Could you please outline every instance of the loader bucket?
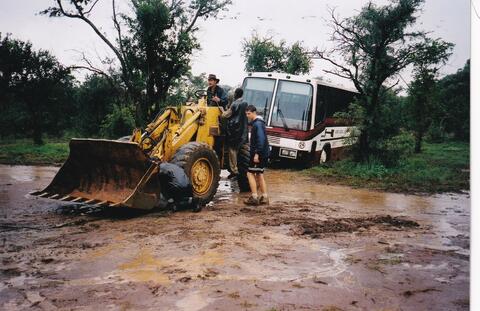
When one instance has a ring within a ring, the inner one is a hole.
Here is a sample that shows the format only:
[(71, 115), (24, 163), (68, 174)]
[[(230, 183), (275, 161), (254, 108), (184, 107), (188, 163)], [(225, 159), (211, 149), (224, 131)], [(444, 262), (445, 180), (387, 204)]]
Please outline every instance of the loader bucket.
[(95, 139), (72, 139), (69, 144), (70, 153), (68, 158), (51, 182), (44, 190), (35, 192), (30, 194), (40, 197), (87, 204), (111, 206), (123, 206), (142, 209), (150, 209), (156, 206), (159, 198), (160, 188), (156, 175), (158, 168), (141, 149), (137, 143)]

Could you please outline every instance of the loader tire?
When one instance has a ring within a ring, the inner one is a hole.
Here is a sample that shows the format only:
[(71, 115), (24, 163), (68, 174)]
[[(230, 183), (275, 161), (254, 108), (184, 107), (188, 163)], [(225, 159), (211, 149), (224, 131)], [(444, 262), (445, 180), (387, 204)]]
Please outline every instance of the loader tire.
[(179, 166), (182, 167), (192, 183), (194, 196), (199, 199), (199, 205), (205, 205), (211, 201), (216, 193), (219, 184), (220, 176), (220, 165), (219, 160), (214, 150), (210, 148), (207, 144), (195, 142), (191, 142), (178, 149), (170, 162)]
[(248, 143), (242, 145), (240, 149), (238, 154), (237, 161), (238, 172), (239, 174), (237, 178), (237, 181), (240, 192), (249, 192), (250, 188), (248, 180), (247, 175), (250, 159), (250, 148)]

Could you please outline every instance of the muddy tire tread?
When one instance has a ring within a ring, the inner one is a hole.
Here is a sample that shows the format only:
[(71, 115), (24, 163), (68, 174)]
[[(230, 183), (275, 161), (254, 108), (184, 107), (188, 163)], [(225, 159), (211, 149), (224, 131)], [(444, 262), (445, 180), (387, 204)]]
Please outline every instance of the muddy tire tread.
[(237, 165), (239, 174), (237, 178), (237, 181), (240, 192), (249, 192), (250, 188), (247, 176), (248, 168), (250, 161), (250, 148), (248, 143), (244, 143), (241, 147), (238, 154), (237, 161)]

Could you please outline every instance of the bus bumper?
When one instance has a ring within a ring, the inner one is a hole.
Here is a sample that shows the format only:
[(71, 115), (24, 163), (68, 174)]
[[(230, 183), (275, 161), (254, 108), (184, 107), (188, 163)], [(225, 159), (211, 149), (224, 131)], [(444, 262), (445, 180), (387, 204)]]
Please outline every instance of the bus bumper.
[(270, 156), (271, 160), (279, 160), (284, 159), (289, 160), (293, 160), (302, 162), (311, 160), (311, 153), (308, 151), (303, 151), (287, 148), (282, 147), (272, 146)]

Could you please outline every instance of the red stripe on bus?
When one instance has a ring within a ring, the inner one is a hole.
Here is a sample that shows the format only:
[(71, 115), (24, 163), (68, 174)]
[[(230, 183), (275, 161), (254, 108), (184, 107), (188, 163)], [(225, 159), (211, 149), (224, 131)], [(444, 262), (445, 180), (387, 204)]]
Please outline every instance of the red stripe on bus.
[(284, 138), (288, 138), (298, 140), (309, 140), (320, 134), (328, 125), (329, 127), (336, 126), (349, 126), (343, 122), (341, 123), (338, 122), (338, 119), (332, 118), (327, 118), (324, 122), (316, 126), (314, 129), (306, 131), (292, 129), (286, 130), (282, 127), (267, 128), (267, 134), (272, 136), (276, 136)]

